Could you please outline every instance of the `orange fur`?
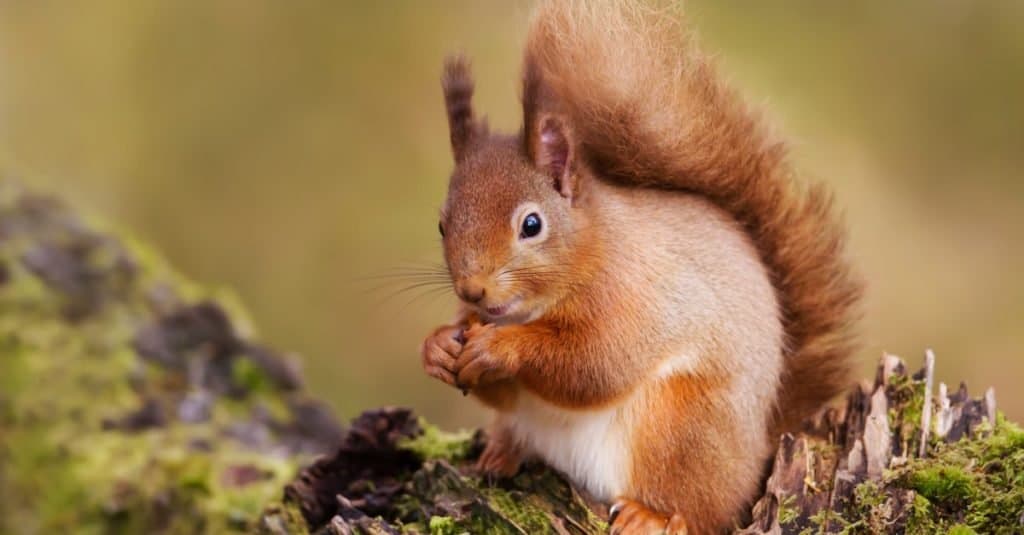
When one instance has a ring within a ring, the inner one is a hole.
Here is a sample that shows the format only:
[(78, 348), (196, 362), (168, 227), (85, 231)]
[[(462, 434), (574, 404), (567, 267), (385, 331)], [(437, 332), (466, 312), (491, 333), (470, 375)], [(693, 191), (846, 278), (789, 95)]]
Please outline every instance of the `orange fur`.
[[(842, 257), (843, 234), (820, 187), (797, 188), (780, 143), (770, 138), (756, 118), (717, 78), (671, 13), (631, 2), (542, 0), (531, 23), (524, 63), (524, 128), (517, 136), (491, 134), (471, 110), (472, 80), (466, 60), (449, 59), (442, 78), (456, 164), (440, 218), (445, 257), (455, 290), (464, 301), (457, 320), (428, 337), (420, 351), (428, 374), (472, 393), (499, 413), (481, 469), (506, 474), (525, 456), (539, 456), (600, 499), (630, 502), (628, 514), (615, 522), (620, 533), (643, 533), (666, 527), (691, 533), (716, 533), (741, 520), (757, 490), (775, 436), (813, 412), (845, 386), (853, 345), (849, 333), (860, 288)], [(527, 214), (543, 223), (527, 235)]]
[[(744, 410), (729, 402), (733, 394), (719, 381), (675, 377), (651, 390), (649, 403), (638, 417), (638, 430), (634, 435), (634, 485), (629, 495), (654, 510), (676, 514), (693, 533), (711, 533), (740, 521), (760, 483), (758, 476), (764, 468), (764, 460), (769, 450), (765, 437), (755, 429), (744, 423)], [(690, 424), (665, 425), (666, 414), (676, 421)]]
[[(717, 77), (710, 60), (697, 49), (677, 13), (668, 7), (621, 1), (542, 0), (533, 16), (526, 47), (524, 88), (544, 88), (524, 91), (525, 123), (556, 101), (556, 108), (569, 116), (584, 150), (603, 172), (626, 183), (680, 189), (703, 195), (735, 217), (752, 236), (777, 290), (786, 336), (786, 373), (780, 395), (777, 431), (789, 430), (848, 386), (855, 341), (850, 328), (858, 317), (862, 283), (852, 274), (843, 255), (845, 233), (831, 209), (831, 197), (820, 184), (800, 188), (785, 160), (785, 144), (772, 137), (756, 115)], [(536, 92), (546, 95), (541, 99), (530, 99)]]

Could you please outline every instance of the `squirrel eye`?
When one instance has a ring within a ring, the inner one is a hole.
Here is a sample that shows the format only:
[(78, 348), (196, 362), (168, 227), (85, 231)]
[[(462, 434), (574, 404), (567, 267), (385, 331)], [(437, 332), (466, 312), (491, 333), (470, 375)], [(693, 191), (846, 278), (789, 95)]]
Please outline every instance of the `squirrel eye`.
[(542, 224), (540, 217), (537, 213), (530, 213), (524, 218), (521, 229), (520, 238), (531, 238), (536, 236), (541, 232)]
[(443, 225), (439, 220), (438, 225), (438, 229), (439, 233), (442, 238), (445, 237), (445, 233)]

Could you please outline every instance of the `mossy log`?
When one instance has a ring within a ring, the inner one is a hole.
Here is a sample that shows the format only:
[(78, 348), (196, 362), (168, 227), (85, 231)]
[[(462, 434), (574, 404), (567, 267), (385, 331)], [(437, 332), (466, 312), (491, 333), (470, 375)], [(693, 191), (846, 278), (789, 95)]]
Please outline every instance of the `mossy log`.
[[(183, 279), (150, 249), (76, 216), (54, 199), (27, 194), (10, 183), (0, 183), (0, 533), (171, 533), (226, 532), (369, 534), (548, 533), (605, 533), (607, 508), (577, 491), (559, 475), (535, 462), (512, 478), (496, 480), (478, 476), (471, 468), (486, 439), (481, 432), (443, 433), (405, 409), (389, 408), (365, 412), (344, 429), (323, 405), (302, 392), (301, 378), (290, 358), (252, 340), (246, 316), (229, 292), (205, 289)], [(934, 360), (929, 354), (924, 370), (909, 375), (899, 358), (885, 356), (874, 383), (851, 392), (844, 408), (827, 411), (798, 435), (782, 437), (765, 489), (740, 533), (1024, 533), (1024, 432), (997, 413), (993, 392), (972, 400), (962, 385), (955, 394), (931, 383)]]
[[(940, 384), (937, 395), (932, 395), (934, 359), (929, 352), (924, 369), (910, 376), (900, 358), (884, 356), (875, 382), (852, 391), (843, 410), (829, 409), (797, 435), (782, 436), (763, 497), (754, 504), (747, 527), (735, 529), (742, 534), (1024, 533), (1024, 432), (998, 414), (991, 389), (980, 399), (970, 399), (964, 384), (952, 395)], [(369, 533), (477, 533), (604, 533), (607, 506), (586, 498), (544, 467), (533, 464), (509, 480), (490, 481), (473, 473), (472, 462), (482, 449), (483, 436), (446, 435), (414, 419), (409, 411), (394, 409), (364, 413), (353, 425), (340, 450), (317, 461), (286, 488), (286, 501), (298, 507), (309, 528), (330, 534)]]

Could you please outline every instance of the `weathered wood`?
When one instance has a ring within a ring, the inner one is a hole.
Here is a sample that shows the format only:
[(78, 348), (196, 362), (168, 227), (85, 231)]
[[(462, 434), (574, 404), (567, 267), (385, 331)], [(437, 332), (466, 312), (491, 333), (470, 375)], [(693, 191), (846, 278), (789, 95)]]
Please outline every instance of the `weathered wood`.
[[(754, 521), (743, 533), (753, 534), (806, 533), (938, 533), (953, 529), (1014, 533), (1024, 531), (1024, 431), (998, 417), (991, 388), (982, 399), (971, 399), (962, 383), (957, 393), (949, 396), (943, 383), (935, 400), (930, 397), (935, 358), (929, 350), (922, 371), (909, 376), (902, 361), (890, 355), (883, 356), (875, 383), (851, 393), (842, 419), (832, 412), (798, 438), (784, 436), (763, 498), (754, 506)], [(806, 466), (826, 467), (812, 472), (802, 469)]]

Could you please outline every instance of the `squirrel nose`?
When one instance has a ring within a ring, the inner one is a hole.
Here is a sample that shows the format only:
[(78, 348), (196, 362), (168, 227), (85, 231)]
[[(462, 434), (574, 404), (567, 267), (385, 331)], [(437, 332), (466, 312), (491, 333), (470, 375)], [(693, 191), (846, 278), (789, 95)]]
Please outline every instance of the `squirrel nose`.
[(464, 280), (459, 282), (456, 289), (460, 297), (464, 300), (470, 303), (477, 303), (481, 301), (485, 295), (485, 289), (483, 285), (475, 281), (469, 280)]

